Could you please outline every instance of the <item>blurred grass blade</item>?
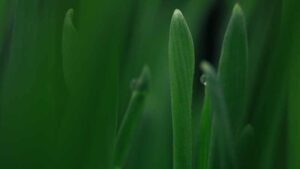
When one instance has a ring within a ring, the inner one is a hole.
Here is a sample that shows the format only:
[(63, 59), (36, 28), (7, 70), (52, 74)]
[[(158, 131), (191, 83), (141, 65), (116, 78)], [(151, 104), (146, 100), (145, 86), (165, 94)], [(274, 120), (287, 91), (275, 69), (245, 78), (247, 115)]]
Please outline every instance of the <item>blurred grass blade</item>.
[(170, 70), (171, 92), (172, 117), (173, 123), (173, 150), (174, 169), (192, 169), (192, 125), (191, 116), (192, 94), (193, 79), (194, 69), (194, 49), (192, 37), (187, 24), (183, 15), (179, 10), (175, 10), (172, 18), (170, 26), (169, 43), (169, 66)]
[(205, 96), (203, 110), (202, 110), (200, 122), (200, 134), (199, 145), (200, 147), (199, 158), (197, 166), (199, 166), (199, 169), (206, 169), (208, 168), (209, 156), (211, 131), (211, 105), (210, 100), (207, 89), (205, 93)]
[(77, 54), (76, 49), (78, 42), (78, 37), (77, 31), (73, 23), (74, 14), (74, 10), (73, 9), (69, 9), (66, 14), (65, 17), (63, 28), (62, 46), (63, 62), (63, 68), (64, 76), (68, 89), (72, 91), (76, 90), (76, 84), (79, 84), (78, 80), (80, 80), (77, 76), (76, 70), (77, 71), (79, 71), (79, 68), (81, 63), (77, 58)]
[[(113, 168), (113, 158), (114, 145), (116, 137), (116, 115), (118, 103), (119, 73), (119, 60), (122, 46), (117, 39), (123, 38), (121, 27), (118, 21), (125, 19), (125, 14), (121, 15), (117, 18), (111, 15), (112, 8), (118, 12), (121, 7), (113, 5), (114, 3), (110, 1), (102, 1), (86, 0), (84, 1), (78, 1), (78, 4), (73, 6), (80, 11), (76, 17), (77, 35), (72, 34), (72, 17), (72, 12), (68, 11), (65, 25), (71, 36), (69, 36), (69, 45), (74, 50), (64, 57), (64, 73), (67, 86), (69, 90), (68, 100), (59, 132), (59, 148), (61, 149), (60, 158), (60, 168)], [(109, 15), (111, 22), (106, 22)], [(64, 29), (65, 39), (68, 37)]]
[(226, 104), (228, 111), (229, 118), (233, 129), (234, 129), (234, 135), (244, 126), (243, 121), (245, 117), (246, 99), (247, 68), (247, 57), (248, 57), (246, 25), (245, 24), (245, 19), (241, 8), (237, 3), (233, 10), (232, 15), (227, 28), (224, 39), (223, 44), (222, 51), (219, 63), (219, 70), (218, 74), (223, 87)]
[[(60, 13), (63, 11), (61, 5), (62, 1), (55, 0), (51, 1), (43, 1), (43, 3), (38, 3), (38, 1), (21, 1), (1, 0), (0, 4), (5, 3), (6, 9), (0, 12), (1, 18), (1, 24), (6, 24), (0, 26), (8, 31), (4, 33), (5, 39), (5, 52), (1, 54), (1, 74), (0, 109), (1, 115), (0, 126), (0, 160), (1, 168), (21, 168), (25, 169), (36, 168), (57, 168), (55, 164), (56, 159), (55, 144), (58, 120), (62, 112), (61, 108), (65, 101), (63, 95), (65, 91), (61, 88), (60, 77), (61, 74), (60, 55), (56, 54), (61, 50), (59, 45), (61, 32), (61, 18)], [(2, 17), (6, 18), (4, 21)]]
[(211, 66), (208, 63), (204, 62), (201, 65), (202, 71), (203, 69), (205, 79), (203, 83), (207, 86), (208, 94), (211, 100), (212, 110), (212, 120), (211, 147), (209, 167), (213, 169), (217, 168), (222, 169), (234, 169), (237, 167), (235, 153), (235, 144), (233, 138), (233, 136), (230, 125), (226, 108), (226, 105), (221, 84), (215, 72)]
[(253, 168), (252, 163), (254, 163), (253, 158), (253, 150), (255, 150), (254, 141), (254, 139), (255, 135), (253, 126), (249, 124), (247, 124), (243, 129), (237, 142), (237, 151), (238, 158), (240, 163), (239, 164), (241, 168), (246, 169), (251, 169)]
[(133, 92), (126, 112), (120, 127), (117, 138), (115, 148), (115, 162), (114, 166), (116, 169), (118, 168), (122, 168), (123, 163), (128, 153), (130, 146), (131, 141), (132, 143), (132, 138), (140, 120), (141, 115), (143, 111), (144, 107), (145, 100), (148, 93), (148, 91), (150, 80), (150, 72), (149, 67), (145, 66), (141, 75), (139, 79), (133, 81), (132, 88), (133, 88)]
[(283, 27), (284, 32), (283, 33), (283, 40), (286, 44), (281, 48), (285, 48), (283, 54), (289, 58), (290, 58), (290, 62), (288, 62), (289, 70), (289, 77), (288, 88), (289, 92), (288, 99), (288, 120), (287, 118), (288, 124), (288, 141), (287, 145), (288, 151), (288, 169), (296, 169), (300, 168), (300, 125), (299, 121), (300, 117), (300, 103), (299, 105), (300, 97), (300, 77), (299, 79), (300, 71), (300, 65), (299, 67), (300, 59), (300, 24), (299, 20), (300, 14), (299, 9), (300, 5), (300, 1), (286, 0), (283, 5), (283, 16), (284, 20)]

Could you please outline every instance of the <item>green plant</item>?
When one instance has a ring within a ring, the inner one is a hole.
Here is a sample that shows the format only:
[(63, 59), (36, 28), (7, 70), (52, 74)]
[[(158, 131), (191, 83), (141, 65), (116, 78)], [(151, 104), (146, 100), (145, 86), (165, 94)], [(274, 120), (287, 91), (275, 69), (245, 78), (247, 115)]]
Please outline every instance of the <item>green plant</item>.
[[(220, 67), (218, 77), (214, 72), (210, 66), (206, 63), (201, 66), (205, 74), (203, 78), (204, 83), (208, 88), (207, 93), (210, 100), (205, 107), (201, 122), (205, 123), (201, 129), (200, 137), (204, 134), (201, 144), (201, 160), (203, 169), (208, 167), (217, 168), (238, 168), (238, 163), (236, 153), (236, 142), (240, 134), (238, 128), (244, 128), (243, 122), (246, 107), (247, 52), (247, 40), (244, 17), (240, 6), (236, 4), (225, 35), (219, 67)], [(170, 50), (169, 54), (170, 64), (171, 93), (172, 97), (174, 156), (174, 168), (191, 168), (192, 162), (191, 143), (192, 145), (191, 118), (191, 109), (192, 87), (194, 67), (194, 52), (192, 38), (181, 12), (175, 10), (171, 23), (170, 30)], [(209, 110), (207, 106), (213, 107)]]
[(179, 10), (175, 10), (172, 18), (170, 27), (169, 54), (169, 59), (171, 91), (172, 118), (173, 120), (173, 147), (174, 153), (173, 157), (174, 163), (174, 169), (179, 169), (183, 168), (190, 169), (192, 168), (192, 123), (191, 116), (192, 94), (195, 58), (194, 53), (194, 47), (191, 34), (189, 30), (188, 26), (182, 14)]
[(114, 156), (115, 159), (114, 164), (116, 169), (121, 168), (122, 168), (124, 161), (125, 160), (128, 153), (134, 132), (137, 127), (140, 120), (141, 114), (143, 111), (144, 106), (146, 97), (148, 91), (150, 78), (150, 72), (149, 67), (145, 66), (141, 75), (139, 79), (133, 81), (132, 84), (132, 88), (133, 92), (130, 100), (129, 105), (125, 114), (123, 120), (120, 124), (120, 128), (117, 133), (117, 137), (115, 145), (115, 152)]
[[(0, 0), (0, 168), (7, 169), (198, 169), (300, 169), (299, 105), (300, 93), (299, 87), (300, 35), (299, 12), (300, 0), (177, 0), (173, 1), (153, 0), (125, 0), (119, 1), (101, 0)], [(135, 81), (131, 79), (142, 71), (141, 75)]]

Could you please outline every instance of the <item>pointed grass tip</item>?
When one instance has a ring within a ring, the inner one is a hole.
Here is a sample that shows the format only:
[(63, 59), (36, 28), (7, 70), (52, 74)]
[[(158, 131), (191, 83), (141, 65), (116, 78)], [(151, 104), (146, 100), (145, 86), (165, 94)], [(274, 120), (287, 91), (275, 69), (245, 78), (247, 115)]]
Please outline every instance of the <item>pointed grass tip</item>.
[(254, 133), (254, 127), (252, 125), (248, 124), (244, 127), (244, 132)]
[(209, 62), (205, 61), (203, 61), (200, 65), (200, 69), (204, 72), (212, 72), (213, 70), (213, 69)]
[(74, 27), (73, 22), (74, 13), (74, 9), (72, 8), (71, 8), (66, 12), (65, 19), (65, 24), (70, 25), (73, 27)]
[(148, 91), (150, 85), (149, 85), (151, 77), (150, 69), (146, 64), (143, 68), (142, 72), (139, 78), (137, 79), (135, 79), (131, 82), (131, 86), (132, 90), (135, 90), (143, 92)]
[(177, 19), (181, 20), (185, 20), (184, 17), (182, 13), (179, 9), (175, 9), (172, 16), (172, 21), (179, 20)]
[(242, 9), (240, 5), (238, 4), (240, 3), (236, 3), (234, 6), (233, 11), (233, 13), (238, 14), (244, 16), (243, 10)]
[(66, 16), (66, 18), (73, 20), (72, 19), (74, 15), (74, 10), (75, 9), (71, 8), (67, 11)]

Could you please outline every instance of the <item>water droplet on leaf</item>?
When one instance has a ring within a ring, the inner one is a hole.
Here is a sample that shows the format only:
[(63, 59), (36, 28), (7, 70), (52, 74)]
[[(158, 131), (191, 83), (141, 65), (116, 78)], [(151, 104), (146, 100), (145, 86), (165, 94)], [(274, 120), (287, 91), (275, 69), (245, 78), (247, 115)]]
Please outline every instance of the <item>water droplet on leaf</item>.
[(202, 75), (200, 79), (201, 83), (205, 86), (207, 85), (207, 76), (206, 75)]

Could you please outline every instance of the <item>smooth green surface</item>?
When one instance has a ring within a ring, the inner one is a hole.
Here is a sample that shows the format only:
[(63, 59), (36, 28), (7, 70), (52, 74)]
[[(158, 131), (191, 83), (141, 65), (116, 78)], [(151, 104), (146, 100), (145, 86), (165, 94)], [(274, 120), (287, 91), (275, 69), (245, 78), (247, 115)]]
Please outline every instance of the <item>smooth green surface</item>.
[[(60, 73), (59, 48), (58, 46), (61, 27), (58, 25), (59, 21), (62, 2), (53, 0), (45, 2), (39, 6), (35, 1), (18, 1), (18, 3), (13, 3), (16, 1), (10, 1), (13, 14), (9, 16), (8, 20), (13, 21), (13, 27), (10, 27), (11, 35), (9, 35), (5, 50), (7, 50), (2, 59), (1, 94), (0, 98), (1, 102), (0, 110), (1, 114), (0, 121), (1, 126), (0, 131), (0, 135), (1, 139), (0, 144), (0, 158), (1, 168), (49, 168), (55, 168), (56, 159), (55, 142), (58, 123), (57, 119), (61, 112), (61, 105), (64, 101), (64, 91), (62, 88), (62, 83), (57, 79), (61, 78)], [(57, 12), (51, 10), (57, 8)]]
[(299, 132), (300, 130), (300, 126), (298, 120), (300, 117), (300, 106), (299, 102), (300, 98), (300, 82), (299, 78), (300, 68), (298, 64), (300, 60), (300, 39), (299, 41), (300, 35), (300, 25), (298, 19), (300, 15), (297, 8), (300, 4), (300, 3), (295, 1), (288, 0), (283, 3), (283, 19), (284, 19), (282, 27), (287, 32), (283, 32), (283, 40), (289, 40), (285, 46), (285, 52), (290, 59), (289, 79), (289, 95), (288, 99), (289, 101), (288, 110), (289, 112), (287, 120), (288, 122), (288, 148), (287, 152), (288, 158), (288, 168), (295, 169), (300, 167), (300, 144), (299, 146), (300, 138)]
[(170, 26), (169, 45), (169, 66), (170, 72), (171, 94), (172, 115), (173, 123), (173, 161), (174, 169), (181, 169), (183, 168), (188, 169), (192, 169), (192, 121), (191, 117), (192, 95), (195, 56), (194, 55), (194, 47), (192, 37), (185, 19), (182, 14), (179, 10), (175, 10), (172, 17)]
[(242, 130), (238, 139), (237, 140), (237, 156), (239, 163), (240, 168), (247, 169), (251, 169), (251, 164), (255, 162), (252, 157), (254, 155), (253, 153), (255, 148), (254, 145), (254, 140), (255, 134), (254, 129), (251, 124), (247, 124)]

